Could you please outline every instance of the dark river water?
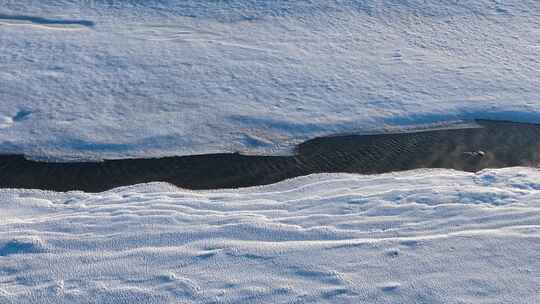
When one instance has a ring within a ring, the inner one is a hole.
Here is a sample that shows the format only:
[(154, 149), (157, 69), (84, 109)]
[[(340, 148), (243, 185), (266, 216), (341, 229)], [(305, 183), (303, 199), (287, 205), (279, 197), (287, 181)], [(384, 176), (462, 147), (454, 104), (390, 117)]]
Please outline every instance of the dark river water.
[(52, 163), (27, 160), (21, 155), (10, 155), (0, 156), (0, 188), (30, 188), (60, 191), (79, 190), (90, 192), (98, 192), (121, 186), (156, 181), (168, 182), (183, 188), (198, 189), (232, 188), (268, 184), (293, 177), (324, 172), (341, 172), (371, 174), (422, 168), (449, 168), (473, 172), (488, 168), (497, 168), (513, 166), (528, 166), (537, 167), (540, 163), (540, 125), (496, 121), (478, 120), (479, 128), (436, 130), (426, 130), (419, 132), (370, 135), (354, 135), (327, 137), (310, 140), (299, 145), (294, 156), (246, 156), (238, 154), (216, 154), (146, 159), (107, 160), (102, 162)]

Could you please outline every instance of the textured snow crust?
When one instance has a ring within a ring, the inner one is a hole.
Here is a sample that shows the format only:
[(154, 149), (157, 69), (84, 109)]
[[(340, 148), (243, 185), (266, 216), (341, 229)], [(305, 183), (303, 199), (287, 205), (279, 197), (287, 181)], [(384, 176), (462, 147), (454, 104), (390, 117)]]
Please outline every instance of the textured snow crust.
[(345, 0), (277, 1), (249, 0), (213, 1), (134, 0), (94, 1), (57, 0), (0, 0), (0, 151), (22, 153), (38, 158), (85, 159), (196, 154), (216, 152), (285, 153), (298, 142), (318, 136), (346, 132), (375, 132), (387, 128), (475, 118), (492, 118), (540, 122), (539, 99), (540, 2), (533, 0), (490, 1)]
[(29, 190), (0, 190), (0, 303), (431, 303), (540, 303), (540, 171), (531, 169), (511, 168), (485, 171), (476, 174), (444, 170), (424, 170), (372, 176), (337, 174), (311, 175), (268, 186), (241, 189), (198, 192), (182, 190), (163, 183), (136, 185), (96, 194), (78, 192), (58, 193)]

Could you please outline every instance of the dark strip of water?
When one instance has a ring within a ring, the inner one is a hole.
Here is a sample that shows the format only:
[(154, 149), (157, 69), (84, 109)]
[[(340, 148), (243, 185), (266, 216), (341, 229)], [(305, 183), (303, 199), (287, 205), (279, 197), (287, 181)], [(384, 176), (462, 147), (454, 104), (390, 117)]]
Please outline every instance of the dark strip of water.
[(540, 125), (520, 123), (478, 120), (479, 128), (452, 129), (390, 134), (337, 136), (313, 139), (299, 145), (294, 156), (248, 156), (237, 154), (216, 154), (150, 159), (135, 159), (109, 160), (101, 162), (57, 163), (33, 161), (19, 155), (0, 156), (0, 188), (29, 188), (59, 191), (80, 190), (91, 192), (98, 192), (121, 186), (157, 181), (168, 182), (183, 188), (200, 189), (233, 188), (269, 184), (289, 178), (315, 173), (336, 172), (372, 174), (423, 168), (446, 168), (474, 172), (487, 168), (497, 168), (515, 166), (537, 167), (540, 163)]

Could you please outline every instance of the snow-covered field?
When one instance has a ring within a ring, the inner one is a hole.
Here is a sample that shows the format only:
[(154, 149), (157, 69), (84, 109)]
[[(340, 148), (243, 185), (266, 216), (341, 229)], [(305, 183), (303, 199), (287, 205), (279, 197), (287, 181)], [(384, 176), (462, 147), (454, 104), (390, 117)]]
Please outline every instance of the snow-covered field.
[(215, 152), (284, 153), (299, 142), (317, 136), (343, 132), (362, 132), (379, 131), (385, 128), (469, 118), (495, 118), (540, 122), (540, 73), (540, 2), (535, 0), (475, 1), (438, 0), (309, 0), (299, 1), (231, 0), (227, 1), (133, 0), (0, 0), (0, 151), (23, 153), (34, 157), (75, 158), (107, 158), (195, 154)]
[(374, 176), (335, 174), (308, 176), (269, 186), (232, 190), (201, 192), (184, 191), (165, 184), (137, 185), (97, 194), (74, 192), (64, 194), (25, 190), (0, 190), (0, 303), (431, 303), (540, 303), (540, 171), (523, 168), (484, 171), (477, 174), (443, 170), (424, 170)]
[[(247, 153), (288, 153), (296, 143), (318, 136), (348, 132), (369, 132), (485, 117), (540, 123), (540, 1), (534, 0), (301, 0), (89, 0), (0, 0), (0, 153), (23, 153), (31, 157), (63, 160), (161, 156), (241, 151)], [(337, 174), (312, 175), (256, 188), (192, 192), (161, 183), (137, 185), (95, 194), (79, 192), (60, 193), (15, 189), (0, 189), (0, 303), (506, 303), (540, 303), (540, 171), (521, 167), (469, 173), (446, 170), (423, 170), (372, 176)]]

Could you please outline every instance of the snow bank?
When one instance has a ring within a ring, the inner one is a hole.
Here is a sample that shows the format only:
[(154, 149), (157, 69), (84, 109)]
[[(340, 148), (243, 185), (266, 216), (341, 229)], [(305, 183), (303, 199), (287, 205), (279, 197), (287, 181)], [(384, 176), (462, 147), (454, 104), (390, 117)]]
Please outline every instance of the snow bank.
[(540, 2), (532, 0), (488, 1), (401, 1), (354, 0), (276, 1), (250, 0), (216, 1), (133, 0), (103, 1), (81, 1), (67, 0), (41, 1), (0, 1), (0, 151), (25, 153), (34, 157), (73, 158), (108, 158), (196, 154), (218, 152), (283, 153), (301, 141), (318, 136), (342, 132), (377, 131), (390, 127), (474, 118), (493, 118), (540, 122), (539, 99)]
[(185, 191), (160, 183), (131, 186), (97, 194), (71, 192), (66, 194), (25, 190), (0, 190), (0, 303), (333, 303), (540, 303), (540, 258), (540, 172), (532, 169), (512, 168), (500, 170), (488, 170), (475, 174), (443, 170), (424, 170), (373, 176), (337, 174), (312, 175), (268, 186), (242, 189), (199, 192)]

